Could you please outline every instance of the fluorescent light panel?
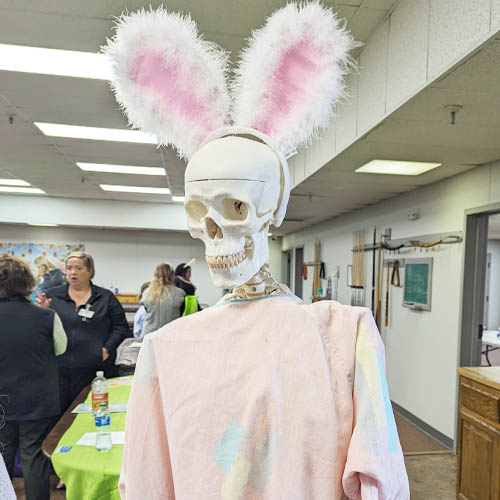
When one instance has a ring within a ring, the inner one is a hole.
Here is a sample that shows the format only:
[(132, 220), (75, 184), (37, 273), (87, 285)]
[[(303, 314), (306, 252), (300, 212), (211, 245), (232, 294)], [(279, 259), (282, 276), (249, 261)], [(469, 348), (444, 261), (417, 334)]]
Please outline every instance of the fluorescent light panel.
[(47, 194), (42, 190), (37, 188), (29, 187), (22, 187), (4, 186), (0, 186), (0, 192), (11, 193), (15, 193), (36, 194)]
[(184, 202), (185, 200), (185, 196), (174, 196), (176, 195), (172, 196), (172, 200), (175, 202)]
[(150, 187), (132, 186), (116, 185), (100, 184), (101, 189), (108, 191), (118, 192), (135, 193), (160, 194), (170, 194), (170, 190), (168, 188)]
[(46, 223), (29, 223), (27, 224), (31, 226), (44, 227), (58, 227), (58, 224)]
[(438, 167), (441, 166), (441, 163), (418, 162), (386, 160), (378, 160), (376, 159), (369, 162), (356, 170), (356, 172), (364, 173), (377, 174), (404, 175), (414, 176), (419, 175)]
[(113, 129), (98, 127), (91, 127), (51, 123), (33, 122), (45, 135), (50, 136), (81, 139), (107, 141), (124, 142), (150, 144), (158, 143), (154, 137), (141, 131), (124, 129)]
[(132, 166), (89, 163), (76, 162), (77, 166), (81, 169), (85, 171), (109, 173), (132, 174), (144, 175), (161, 176), (165, 176), (165, 170), (161, 167)]
[(0, 44), (0, 70), (32, 73), (39, 74), (110, 80), (111, 76), (111, 67), (105, 55), (96, 53), (34, 47), (5, 44)]
[(25, 181), (20, 179), (4, 178), (0, 178), (0, 185), (7, 186), (30, 186), (30, 184), (29, 183)]

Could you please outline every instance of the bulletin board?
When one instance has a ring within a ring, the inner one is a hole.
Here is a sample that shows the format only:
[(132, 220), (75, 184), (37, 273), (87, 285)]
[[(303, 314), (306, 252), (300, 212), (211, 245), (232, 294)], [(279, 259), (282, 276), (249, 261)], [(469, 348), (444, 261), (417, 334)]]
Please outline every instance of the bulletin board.
[(421, 259), (407, 259), (405, 263), (405, 277), (403, 299), (403, 306), (414, 309), (426, 311), (431, 311), (432, 274), (433, 258), (423, 258)]
[(0, 243), (0, 254), (7, 253), (22, 258), (27, 261), (35, 277), (37, 276), (38, 272), (34, 262), (37, 257), (44, 256), (53, 263), (57, 267), (63, 269), (66, 257), (72, 252), (84, 250), (84, 244), (61, 244), (39, 243)]

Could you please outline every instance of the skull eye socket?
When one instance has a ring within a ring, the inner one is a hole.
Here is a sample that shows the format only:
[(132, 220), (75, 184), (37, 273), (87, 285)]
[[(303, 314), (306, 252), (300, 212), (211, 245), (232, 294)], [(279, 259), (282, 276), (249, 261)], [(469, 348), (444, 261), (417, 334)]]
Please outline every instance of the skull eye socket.
[(243, 201), (231, 198), (225, 198), (222, 202), (222, 212), (224, 217), (229, 220), (240, 221), (244, 221), (248, 216), (248, 205)]
[(186, 205), (185, 209), (189, 217), (195, 222), (201, 222), (206, 215), (208, 211), (207, 207), (203, 203), (199, 201), (189, 201)]

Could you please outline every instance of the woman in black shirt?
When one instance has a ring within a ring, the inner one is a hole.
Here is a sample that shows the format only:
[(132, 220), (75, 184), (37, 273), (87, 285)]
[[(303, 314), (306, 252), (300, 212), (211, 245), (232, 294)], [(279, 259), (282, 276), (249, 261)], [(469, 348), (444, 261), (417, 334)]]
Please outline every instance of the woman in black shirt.
[(66, 410), (82, 389), (92, 381), (97, 370), (104, 370), (106, 378), (118, 375), (115, 364), (117, 348), (125, 338), (132, 336), (121, 304), (110, 291), (95, 285), (91, 281), (95, 273), (93, 258), (85, 252), (73, 252), (66, 260), (66, 273), (69, 284), (54, 288), (37, 297), (37, 304), (54, 309), (61, 317), (68, 339), (68, 346), (66, 352), (59, 360), (60, 387), (62, 412)]
[(174, 282), (176, 287), (183, 289), (187, 295), (195, 295), (196, 287), (192, 284), (190, 280), (191, 276), (191, 267), (185, 263), (181, 263), (176, 267), (175, 272), (175, 278)]
[[(195, 296), (196, 287), (192, 284), (190, 280), (191, 276), (191, 269), (190, 265), (194, 260), (194, 259), (188, 263), (182, 263), (177, 266), (175, 270), (175, 277), (174, 282), (175, 286), (185, 291), (186, 296)], [(196, 300), (198, 312), (202, 310), (198, 301)]]

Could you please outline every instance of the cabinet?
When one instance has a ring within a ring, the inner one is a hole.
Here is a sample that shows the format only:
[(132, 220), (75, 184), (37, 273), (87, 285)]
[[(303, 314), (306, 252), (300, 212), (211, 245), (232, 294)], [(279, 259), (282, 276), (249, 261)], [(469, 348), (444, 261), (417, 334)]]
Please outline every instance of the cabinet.
[(457, 479), (457, 500), (500, 500), (500, 367), (464, 367), (458, 369), (460, 380), (460, 385), (457, 452), (458, 456)]

